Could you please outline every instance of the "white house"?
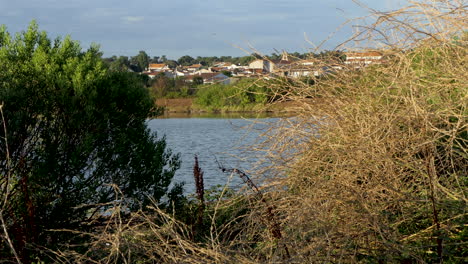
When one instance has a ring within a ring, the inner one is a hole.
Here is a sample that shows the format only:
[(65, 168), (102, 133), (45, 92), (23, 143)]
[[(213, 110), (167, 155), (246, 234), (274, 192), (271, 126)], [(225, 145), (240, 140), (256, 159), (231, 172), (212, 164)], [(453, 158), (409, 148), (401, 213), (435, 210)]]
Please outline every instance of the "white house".
[(375, 51), (371, 51), (367, 52), (349, 52), (345, 53), (346, 57), (345, 64), (357, 67), (360, 67), (365, 66), (371, 64), (379, 64), (382, 62), (383, 54), (379, 52)]
[(260, 70), (265, 73), (269, 73), (273, 71), (273, 67), (274, 67), (273, 63), (268, 60), (260, 59), (258, 59), (253, 61), (249, 64), (249, 68), (253, 70), (255, 71), (253, 72), (259, 72), (259, 70)]

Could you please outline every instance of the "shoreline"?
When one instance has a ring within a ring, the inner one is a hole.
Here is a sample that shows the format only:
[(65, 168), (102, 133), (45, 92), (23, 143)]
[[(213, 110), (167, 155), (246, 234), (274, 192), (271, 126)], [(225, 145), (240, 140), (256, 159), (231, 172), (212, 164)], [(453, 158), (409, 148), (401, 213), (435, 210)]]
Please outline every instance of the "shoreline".
[(242, 109), (234, 107), (227, 107), (220, 109), (213, 110), (203, 109), (195, 105), (193, 102), (195, 98), (176, 98), (172, 99), (164, 98), (155, 100), (156, 106), (164, 107), (164, 116), (169, 115), (207, 115), (214, 114), (218, 115), (241, 114), (247, 114), (251, 115), (255, 114), (276, 115), (285, 115), (297, 113), (301, 104), (297, 102), (293, 101), (280, 102), (264, 105), (253, 105), (246, 109)]

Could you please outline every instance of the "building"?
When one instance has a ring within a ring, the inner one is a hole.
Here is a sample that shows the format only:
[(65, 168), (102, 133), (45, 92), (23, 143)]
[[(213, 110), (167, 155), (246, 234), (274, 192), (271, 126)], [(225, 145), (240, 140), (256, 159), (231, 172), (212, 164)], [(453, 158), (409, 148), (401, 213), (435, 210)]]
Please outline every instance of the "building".
[(196, 71), (200, 69), (200, 68), (204, 66), (200, 64), (194, 64), (189, 66), (183, 67), (186, 69), (190, 71)]
[(153, 72), (145, 72), (141, 74), (147, 75), (150, 79), (153, 79), (159, 75), (163, 75), (168, 78), (174, 78), (176, 77), (175, 73), (174, 73), (170, 71), (159, 71), (161, 72), (155, 71), (151, 71)]
[(195, 77), (199, 76), (203, 78), (203, 83), (208, 84), (218, 83), (223, 84), (230, 84), (230, 77), (227, 76), (222, 73), (200, 73), (200, 74), (185, 76), (186, 80), (192, 82)]
[(168, 65), (164, 64), (149, 64), (148, 69), (148, 71), (159, 71), (168, 70), (170, 69)]
[(258, 73), (262, 72), (263, 73), (269, 73), (273, 72), (274, 65), (273, 64), (271, 61), (263, 59), (259, 59), (252, 61), (249, 65), (249, 70), (250, 68), (253, 72)]
[(383, 55), (381, 52), (375, 51), (369, 51), (367, 52), (347, 52), (345, 53), (346, 57), (346, 59), (344, 63), (350, 66), (357, 68), (363, 67), (372, 64), (381, 64), (382, 62)]

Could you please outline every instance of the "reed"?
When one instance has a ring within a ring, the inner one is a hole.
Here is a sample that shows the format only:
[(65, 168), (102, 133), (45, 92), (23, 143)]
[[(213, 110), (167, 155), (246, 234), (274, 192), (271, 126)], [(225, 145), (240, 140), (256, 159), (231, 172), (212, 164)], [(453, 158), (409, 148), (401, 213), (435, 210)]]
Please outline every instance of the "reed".
[(198, 206), (197, 215), (197, 219), (195, 224), (193, 228), (194, 237), (196, 237), (199, 230), (203, 228), (203, 218), (205, 207), (205, 197), (204, 199), (205, 194), (204, 183), (203, 172), (201, 168), (199, 167), (198, 158), (196, 154), (194, 158), (195, 160), (193, 172), (195, 183), (196, 191), (196, 195), (199, 202)]

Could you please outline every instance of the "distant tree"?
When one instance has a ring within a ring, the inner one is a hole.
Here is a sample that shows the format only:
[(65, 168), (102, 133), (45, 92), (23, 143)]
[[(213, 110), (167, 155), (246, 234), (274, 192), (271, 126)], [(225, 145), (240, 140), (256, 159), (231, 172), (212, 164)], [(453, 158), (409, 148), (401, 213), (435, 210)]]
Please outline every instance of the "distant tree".
[(279, 60), (281, 59), (281, 55), (280, 55), (276, 53), (273, 53), (269, 56), (268, 57), (272, 60)]
[(162, 55), (159, 61), (160, 63), (164, 63), (168, 60), (167, 59), (166, 55)]
[(303, 59), (304, 57), (301, 53), (297, 52), (292, 52), (294, 53), (289, 53), (290, 56), (294, 58)]
[(166, 60), (164, 63), (170, 67), (172, 69), (176, 68), (178, 65), (178, 63), (174, 60)]
[(346, 58), (346, 57), (342, 51), (336, 50), (324, 50), (326, 51), (322, 51), (318, 54), (315, 54), (315, 58), (316, 57), (322, 60), (327, 61), (334, 62), (339, 61), (341, 62), (345, 60)]
[(120, 56), (109, 64), (109, 70), (117, 72), (125, 72), (129, 71), (130, 67), (130, 62), (127, 56)]
[(134, 67), (135, 71), (140, 72), (141, 72), (147, 69), (149, 64), (149, 56), (147, 55), (145, 51), (139, 51), (138, 55), (132, 57), (130, 61), (131, 63)]
[(221, 56), (220, 59), (222, 62), (231, 62), (232, 60), (232, 56)]
[(107, 65), (111, 65), (109, 64), (115, 61), (116, 59), (117, 61), (117, 56), (114, 55), (114, 56), (106, 58), (102, 58), (103, 62)]
[(247, 65), (254, 60), (255, 60), (255, 57), (253, 56), (243, 56), (245, 57), (240, 57), (238, 61), (239, 64), (242, 65)]
[[(146, 118), (155, 114), (153, 102), (138, 76), (127, 72), (108, 72), (104, 66), (98, 49), (93, 46), (83, 53), (78, 43), (70, 39), (51, 41), (45, 32), (38, 31), (38, 26), (33, 22), (26, 31), (13, 38), (4, 28), (0, 28), (0, 95), (4, 119), (0, 119), (0, 126), (8, 128), (0, 130), (0, 173), (1, 213), (6, 218), (4, 227), (10, 234), (14, 245), (24, 263), (29, 263), (35, 244), (47, 247), (57, 246), (71, 239), (83, 239), (70, 233), (49, 231), (53, 229), (84, 230), (90, 224), (89, 220), (102, 212), (116, 200), (121, 200), (111, 185), (118, 187), (124, 196), (128, 211), (133, 211), (150, 204), (151, 200), (160, 201), (167, 191), (179, 163), (178, 158), (167, 149), (164, 138), (159, 139), (147, 127)], [(9, 252), (1, 245), (0, 252), (3, 260), (8, 259)]]
[(195, 63), (195, 59), (190, 56), (186, 55), (181, 57), (177, 60), (177, 61), (179, 65), (184, 65), (186, 66), (191, 65)]
[(215, 61), (217, 61), (217, 57), (202, 57), (198, 56), (196, 59), (196, 63), (197, 62), (203, 65), (204, 66), (212, 66)]
[(261, 54), (254, 52), (256, 53), (252, 53), (251, 56), (252, 56), (256, 59), (263, 59), (263, 56)]
[(160, 57), (158, 56), (152, 56), (154, 57), (150, 59), (150, 63), (159, 63), (160, 61)]
[(206, 63), (206, 62), (203, 57), (199, 56), (197, 56), (194, 60), (202, 65), (204, 65), (205, 67)]

